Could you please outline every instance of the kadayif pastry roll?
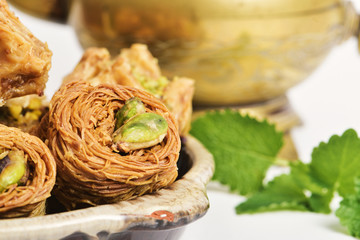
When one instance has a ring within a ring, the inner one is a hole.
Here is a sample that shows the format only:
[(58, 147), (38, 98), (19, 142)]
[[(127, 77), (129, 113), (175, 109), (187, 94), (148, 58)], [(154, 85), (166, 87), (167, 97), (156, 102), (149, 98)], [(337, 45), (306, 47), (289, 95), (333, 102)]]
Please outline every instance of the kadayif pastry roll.
[(181, 144), (176, 122), (163, 103), (151, 94), (139, 89), (119, 85), (107, 84), (93, 85), (86, 81), (64, 84), (54, 95), (50, 102), (48, 115), (42, 121), (41, 131), (49, 146), (56, 160), (58, 169), (57, 185), (54, 189), (54, 193), (60, 201), (69, 209), (120, 201), (134, 198), (143, 194), (156, 191), (174, 182), (177, 176), (177, 162)]
[(56, 165), (55, 160), (47, 146), (38, 138), (34, 136), (24, 132), (17, 128), (10, 127), (0, 124), (0, 214), (0, 218), (4, 218), (21, 217), (43, 215), (45, 212), (45, 202), (48, 197), (55, 183), (56, 175)]

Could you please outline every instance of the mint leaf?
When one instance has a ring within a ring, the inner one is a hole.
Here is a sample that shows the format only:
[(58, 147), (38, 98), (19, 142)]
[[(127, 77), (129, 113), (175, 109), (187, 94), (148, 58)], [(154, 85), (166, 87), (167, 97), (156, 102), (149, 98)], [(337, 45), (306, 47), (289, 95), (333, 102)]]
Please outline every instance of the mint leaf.
[(291, 172), (291, 174), (294, 179), (294, 180), (301, 189), (306, 190), (314, 194), (325, 195), (328, 191), (328, 189), (320, 182), (316, 179), (315, 179), (310, 175), (310, 171), (309, 164), (306, 164), (300, 161), (296, 161), (294, 162), (290, 162)]
[(270, 124), (266, 121), (260, 122), (255, 119), (248, 116), (242, 116), (239, 112), (230, 110), (216, 111), (209, 112), (193, 121), (190, 134), (197, 138), (214, 156), (215, 166), (215, 171), (213, 179), (229, 186), (231, 190), (236, 191), (242, 195), (247, 195), (255, 192), (262, 188), (265, 175), (267, 170), (273, 163), (277, 154), (282, 146), (283, 142), (282, 133), (276, 131), (275, 126)]
[(309, 210), (315, 212), (330, 213), (331, 211), (329, 204), (333, 197), (333, 191), (328, 189), (321, 181), (313, 177), (310, 172), (310, 164), (305, 164), (299, 161), (290, 164), (291, 168), (291, 175), (298, 186), (302, 191), (310, 193), (310, 198), (308, 199), (309, 205)]
[(270, 182), (264, 190), (256, 193), (249, 198), (244, 202), (240, 204), (236, 207), (236, 214), (249, 213), (253, 213), (269, 211), (282, 210), (290, 210), (309, 211), (309, 204), (308, 200), (303, 191), (297, 184), (295, 180), (291, 175), (284, 174), (275, 178)]
[(309, 171), (310, 177), (323, 186), (324, 186), (323, 194), (317, 192), (312, 195), (310, 201), (313, 211), (318, 212), (329, 213), (331, 212), (330, 203), (335, 192), (344, 197), (346, 195), (354, 193), (354, 181), (355, 177), (359, 176), (360, 160), (360, 140), (358, 137), (356, 132), (352, 129), (348, 129), (340, 136), (334, 135), (329, 139), (328, 143), (321, 142), (318, 147), (313, 149), (312, 156), (312, 160), (309, 166)]
[[(354, 184), (353, 180), (360, 175), (358, 170), (360, 167), (360, 140), (354, 130), (350, 129), (344, 132), (342, 136), (335, 135), (331, 137), (327, 143), (321, 142), (317, 148), (314, 148), (312, 155), (312, 160), (308, 165), (298, 161), (290, 164), (291, 168), (290, 174), (281, 176), (275, 179), (266, 186), (263, 191), (256, 193), (241, 204), (236, 209), (238, 213), (286, 209), (291, 210), (302, 209), (307, 209), (314, 212), (331, 213), (330, 204), (336, 191), (341, 196), (346, 196), (354, 192)], [(307, 193), (308, 198), (303, 194)]]
[(346, 227), (351, 235), (355, 237), (360, 238), (360, 180), (358, 177), (355, 182), (355, 193), (347, 196), (340, 202), (340, 207), (336, 210), (335, 214), (339, 219), (341, 224)]
[(359, 175), (360, 163), (360, 140), (357, 135), (357, 133), (352, 129), (349, 130), (345, 131), (342, 136), (333, 135), (327, 144), (322, 142), (316, 149), (315, 147), (312, 153), (312, 160), (309, 166), (311, 176), (321, 182), (330, 190), (338, 192), (340, 196), (345, 196), (348, 194), (354, 193), (354, 178)]
[(334, 192), (332, 191), (328, 191), (324, 194), (312, 194), (309, 200), (310, 207), (311, 211), (319, 213), (323, 213), (327, 214), (332, 212), (331, 211), (330, 204), (333, 198), (334, 194)]

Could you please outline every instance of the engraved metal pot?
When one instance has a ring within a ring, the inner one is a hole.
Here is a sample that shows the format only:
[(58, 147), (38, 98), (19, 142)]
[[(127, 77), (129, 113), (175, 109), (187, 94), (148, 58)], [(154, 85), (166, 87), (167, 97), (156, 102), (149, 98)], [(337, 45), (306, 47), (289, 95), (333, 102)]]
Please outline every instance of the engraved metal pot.
[(318, 66), (333, 47), (352, 36), (358, 34), (359, 18), (351, 3), (343, 0), (223, 0), (146, 0), (124, 0), (120, 1), (110, 0), (74, 0), (70, 14), (70, 22), (75, 28), (83, 48), (94, 46), (106, 46), (116, 55), (120, 48), (128, 47), (135, 42), (147, 43), (153, 55), (159, 59), (159, 63), (165, 75), (170, 76), (179, 75), (196, 79), (195, 105), (218, 105), (252, 103), (270, 99), (284, 94), (286, 90), (303, 80)]

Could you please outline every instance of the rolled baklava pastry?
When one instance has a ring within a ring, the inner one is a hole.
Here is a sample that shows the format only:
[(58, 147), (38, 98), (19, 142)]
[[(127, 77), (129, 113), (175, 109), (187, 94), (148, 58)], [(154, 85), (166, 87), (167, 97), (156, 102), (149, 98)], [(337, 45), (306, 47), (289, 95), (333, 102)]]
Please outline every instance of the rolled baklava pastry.
[(38, 138), (22, 131), (17, 128), (10, 127), (0, 124), (0, 214), (0, 218), (10, 218), (17, 217), (36, 216), (45, 214), (45, 202), (48, 197), (55, 183), (56, 175), (56, 165), (55, 160), (47, 146)]
[(115, 202), (131, 199), (144, 194), (156, 191), (174, 182), (177, 176), (177, 165), (181, 144), (176, 122), (163, 103), (151, 94), (145, 91), (131, 87), (111, 84), (93, 85), (86, 81), (64, 84), (54, 95), (50, 102), (49, 112), (42, 122), (41, 131), (46, 135), (48, 144), (56, 160), (58, 168), (57, 183), (54, 189), (54, 193), (59, 201), (69, 210), (88, 206)]

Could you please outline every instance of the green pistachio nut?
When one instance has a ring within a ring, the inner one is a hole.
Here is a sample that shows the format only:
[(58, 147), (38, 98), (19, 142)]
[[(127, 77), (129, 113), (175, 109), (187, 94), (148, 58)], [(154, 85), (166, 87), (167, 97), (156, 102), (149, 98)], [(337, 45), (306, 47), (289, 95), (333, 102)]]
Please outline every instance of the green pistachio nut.
[(158, 114), (149, 112), (147, 113), (139, 114), (135, 116), (129, 120), (117, 130), (113, 133), (113, 141), (119, 151), (126, 152), (133, 150), (150, 147), (155, 145), (161, 142), (167, 134), (168, 124), (164, 117)]
[(1, 170), (0, 177), (0, 192), (2, 192), (8, 187), (13, 184), (20, 183), (23, 178), (25, 174), (26, 176), (26, 160), (23, 152), (21, 151), (15, 150), (11, 150), (8, 154), (7, 156), (0, 160), (2, 169), (0, 169)]
[(126, 101), (123, 107), (117, 112), (115, 116), (116, 120), (115, 126), (115, 130), (119, 128), (122, 125), (128, 120), (136, 115), (143, 113), (145, 113), (145, 107), (141, 100), (140, 99), (136, 97), (132, 97)]

